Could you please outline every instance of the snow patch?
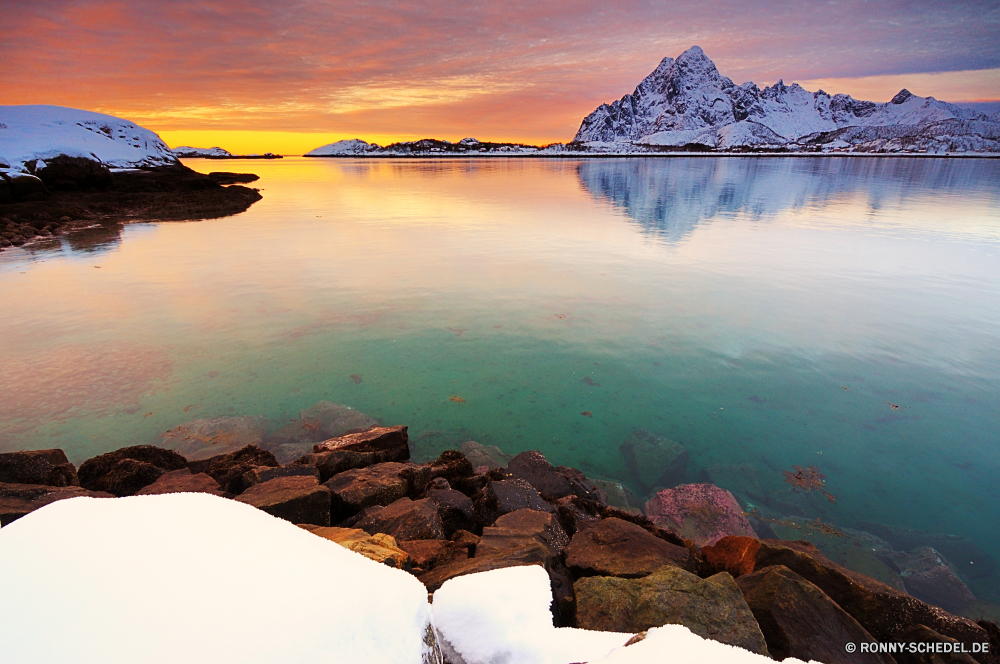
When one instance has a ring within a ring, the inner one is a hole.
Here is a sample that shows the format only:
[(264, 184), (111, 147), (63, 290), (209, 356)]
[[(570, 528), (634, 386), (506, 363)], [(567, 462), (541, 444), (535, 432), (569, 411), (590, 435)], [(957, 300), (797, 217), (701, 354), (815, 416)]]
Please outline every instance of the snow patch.
[(248, 505), (210, 495), (191, 493), (106, 499), (74, 498), (48, 505), (0, 529), (0, 642), (4, 661), (42, 664), (143, 662), (149, 664), (197, 661), (272, 664), (276, 662), (316, 662), (420, 664), (425, 648), (423, 640), (431, 615), (425, 587), (410, 574), (382, 565)]
[(372, 144), (360, 139), (346, 139), (322, 146), (312, 150), (304, 155), (310, 157), (341, 155), (352, 155), (363, 154), (370, 151), (379, 149), (378, 144)]

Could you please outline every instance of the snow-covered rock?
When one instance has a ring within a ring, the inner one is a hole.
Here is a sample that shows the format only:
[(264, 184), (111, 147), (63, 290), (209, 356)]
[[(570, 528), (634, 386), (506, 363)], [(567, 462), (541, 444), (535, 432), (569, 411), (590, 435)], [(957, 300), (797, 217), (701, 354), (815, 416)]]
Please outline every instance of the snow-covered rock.
[(420, 664), (429, 650), (424, 641), (432, 617), (425, 587), (410, 574), (373, 561), (250, 506), (211, 495), (190, 493), (107, 499), (78, 498), (61, 501), (35, 511), (0, 530), (0, 651), (3, 662), (62, 663), (150, 663), (203, 662), (237, 663), (314, 662)]
[[(23, 172), (41, 167), (40, 162), (62, 155), (85, 158), (98, 161), (112, 168), (130, 168), (163, 166), (177, 164), (176, 157), (158, 135), (127, 120), (95, 112), (49, 105), (0, 106), (0, 170)], [(27, 167), (33, 163), (35, 168)]]
[(303, 156), (311, 157), (364, 154), (380, 148), (377, 144), (372, 144), (360, 139), (349, 139), (339, 141), (319, 147), (307, 153)]
[(807, 91), (797, 84), (787, 85), (782, 81), (761, 90), (751, 81), (738, 86), (720, 74), (712, 61), (695, 45), (675, 59), (665, 58), (633, 91), (613, 103), (600, 106), (583, 120), (574, 140), (588, 145), (629, 143), (640, 146), (668, 146), (701, 145), (722, 149), (754, 147), (807, 146), (856, 146), (868, 151), (949, 151), (1000, 152), (1000, 125), (995, 114), (990, 116), (930, 98), (919, 97), (904, 89), (886, 104), (857, 100), (847, 95)]
[(201, 148), (185, 146), (180, 146), (172, 150), (175, 155), (180, 158), (219, 157), (228, 157), (233, 155), (230, 152), (219, 147), (205, 148)]

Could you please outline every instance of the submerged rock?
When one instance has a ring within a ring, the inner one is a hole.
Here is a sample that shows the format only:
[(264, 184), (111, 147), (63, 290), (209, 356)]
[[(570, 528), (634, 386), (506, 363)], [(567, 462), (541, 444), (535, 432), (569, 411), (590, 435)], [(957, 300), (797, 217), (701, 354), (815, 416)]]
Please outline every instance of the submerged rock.
[(709, 484), (690, 484), (660, 491), (645, 505), (646, 516), (659, 526), (675, 531), (683, 537), (690, 539), (700, 546), (711, 544), (728, 535), (757, 536), (731, 492)]
[(930, 547), (919, 547), (907, 553), (896, 554), (893, 559), (900, 570), (900, 575), (904, 581), (908, 592), (919, 599), (941, 607), (950, 612), (960, 613), (977, 599), (959, 577), (953, 565), (937, 551)]
[(679, 568), (668, 565), (650, 575), (637, 579), (597, 576), (581, 578), (574, 583), (577, 605), (576, 612), (577, 626), (584, 629), (635, 633), (668, 624), (681, 624), (699, 636), (742, 648), (763, 655), (769, 654), (764, 637), (739, 588), (728, 573), (720, 573), (705, 579)]
[(461, 444), (461, 452), (466, 456), (477, 472), (482, 472), (482, 469), (501, 468), (506, 467), (507, 463), (513, 459), (514, 455), (507, 454), (503, 453), (499, 447), (491, 445), (483, 445), (475, 441), (467, 441)]
[(223, 417), (193, 420), (179, 425), (162, 434), (161, 446), (176, 451), (191, 461), (201, 460), (236, 451), (250, 445), (261, 446), (266, 428), (265, 418), (258, 416), (240, 416), (238, 417)]
[(678, 443), (645, 430), (636, 430), (619, 448), (632, 479), (639, 488), (647, 494), (659, 487), (672, 487), (682, 482), (689, 459), (689, 454), (685, 448)]
[(280, 463), (289, 463), (311, 452), (315, 443), (350, 433), (362, 431), (378, 425), (377, 420), (348, 406), (327, 401), (321, 401), (311, 407), (300, 411), (299, 418), (291, 422), (281, 429), (267, 436), (261, 446), (273, 452)]

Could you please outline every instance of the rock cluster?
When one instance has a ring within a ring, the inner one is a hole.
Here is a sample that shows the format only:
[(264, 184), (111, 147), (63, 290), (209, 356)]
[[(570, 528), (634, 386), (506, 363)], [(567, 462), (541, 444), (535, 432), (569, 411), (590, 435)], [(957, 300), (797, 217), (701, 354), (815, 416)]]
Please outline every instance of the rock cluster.
[[(151, 446), (129, 447), (95, 457), (75, 469), (59, 449), (0, 454), (0, 518), (4, 525), (50, 502), (79, 495), (105, 497), (195, 491), (232, 498), (286, 520), (374, 560), (413, 573), (432, 594), (447, 580), (467, 574), (521, 565), (542, 566), (551, 581), (553, 614), (556, 625), (606, 631), (640, 632), (666, 624), (681, 624), (703, 637), (773, 657), (838, 662), (932, 661), (844, 651), (845, 643), (910, 640), (992, 644), (991, 652), (969, 654), (981, 664), (997, 664), (1000, 631), (995, 624), (950, 614), (943, 605), (968, 600), (946, 562), (934, 548), (915, 548), (901, 564), (905, 578), (921, 581), (942, 600), (936, 606), (830, 560), (811, 544), (800, 540), (759, 539), (730, 492), (706, 483), (660, 489), (646, 505), (647, 515), (609, 504), (608, 493), (575, 469), (552, 465), (537, 451), (510, 456), (505, 463), (472, 463), (461, 451), (449, 450), (430, 463), (412, 463), (406, 426), (371, 427), (313, 443), (312, 451), (282, 466), (271, 452), (253, 445), (207, 458), (190, 460), (175, 451)], [(670, 443), (642, 433), (631, 442), (632, 455), (660, 448), (669, 468), (651, 469), (658, 484), (678, 455)], [(467, 446), (480, 462), (487, 458), (481, 446)]]

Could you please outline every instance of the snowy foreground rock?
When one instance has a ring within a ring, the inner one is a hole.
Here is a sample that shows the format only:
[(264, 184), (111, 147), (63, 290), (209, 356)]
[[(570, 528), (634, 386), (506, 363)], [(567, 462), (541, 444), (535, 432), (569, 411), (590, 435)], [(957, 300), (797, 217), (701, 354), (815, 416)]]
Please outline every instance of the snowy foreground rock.
[(770, 661), (766, 657), (697, 637), (680, 625), (651, 629), (643, 641), (624, 647), (634, 635), (553, 627), (548, 573), (538, 566), (507, 568), (450, 579), (434, 594), (433, 615), (423, 584), (407, 573), (376, 562), (247, 505), (206, 494), (171, 494), (110, 499), (72, 498), (44, 507), (0, 530), (0, 641), (5, 661), (100, 663), (205, 661), (251, 663), (331, 662), (402, 663), (442, 662), (437, 642), (453, 664), (568, 664), (578, 662), (625, 664), (706, 661), (737, 664)]
[(178, 164), (177, 160), (170, 148), (153, 132), (127, 120), (95, 112), (50, 105), (18, 105), (14, 106), (0, 106), (0, 171), (21, 172), (34, 172), (44, 167), (44, 161), (59, 156), (78, 157), (99, 162), (111, 168), (157, 167)]

